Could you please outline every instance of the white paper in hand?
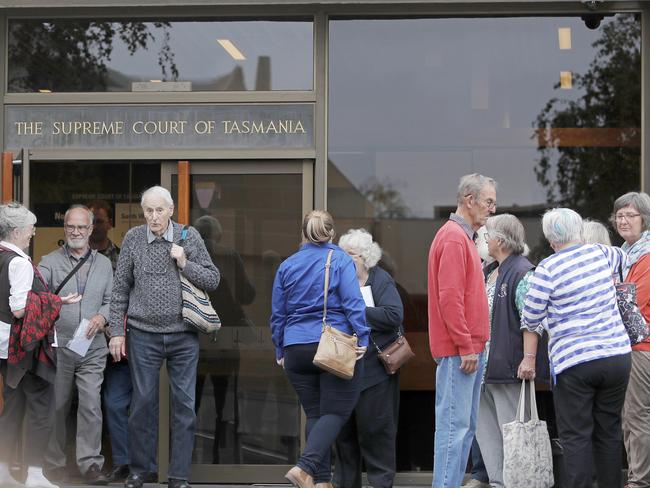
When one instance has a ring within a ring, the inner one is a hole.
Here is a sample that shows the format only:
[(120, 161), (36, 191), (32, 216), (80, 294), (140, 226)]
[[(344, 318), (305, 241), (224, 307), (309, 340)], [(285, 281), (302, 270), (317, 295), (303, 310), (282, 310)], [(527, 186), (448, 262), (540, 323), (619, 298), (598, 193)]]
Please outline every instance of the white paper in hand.
[(365, 286), (361, 287), (361, 292), (364, 299), (364, 301), (367, 307), (374, 307), (375, 305), (372, 293), (371, 286), (367, 285), (369, 286)]
[(67, 343), (66, 347), (84, 358), (94, 338), (94, 336), (90, 338), (86, 338), (86, 332), (90, 323), (87, 319), (83, 319), (78, 326), (72, 339)]

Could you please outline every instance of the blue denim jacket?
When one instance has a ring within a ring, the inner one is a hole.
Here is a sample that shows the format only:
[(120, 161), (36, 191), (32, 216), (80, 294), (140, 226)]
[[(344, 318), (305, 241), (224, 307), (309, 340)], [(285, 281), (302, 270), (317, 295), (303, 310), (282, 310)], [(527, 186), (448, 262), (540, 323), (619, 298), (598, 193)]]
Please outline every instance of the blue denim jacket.
[(327, 322), (332, 326), (348, 334), (357, 333), (359, 346), (368, 346), (369, 329), (366, 324), (365, 311), (366, 307), (362, 297), (353, 261), (342, 249), (331, 243), (319, 245), (308, 243), (302, 246), (299, 251), (288, 258), (280, 265), (274, 280), (272, 300), (272, 313), (270, 321), (272, 336), (276, 349), (276, 358), (283, 358), (283, 347), (295, 344), (306, 344), (319, 342), (322, 328), (324, 296), (325, 266), (328, 250), (334, 250), (331, 262), (327, 309)]

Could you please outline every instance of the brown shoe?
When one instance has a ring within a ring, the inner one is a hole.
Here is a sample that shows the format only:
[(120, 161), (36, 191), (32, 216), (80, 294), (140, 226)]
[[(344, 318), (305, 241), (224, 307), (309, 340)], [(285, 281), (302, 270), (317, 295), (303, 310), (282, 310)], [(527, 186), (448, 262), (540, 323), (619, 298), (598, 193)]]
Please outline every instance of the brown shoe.
[(285, 474), (285, 478), (289, 480), (293, 485), (299, 488), (315, 488), (312, 476), (307, 473), (296, 465)]

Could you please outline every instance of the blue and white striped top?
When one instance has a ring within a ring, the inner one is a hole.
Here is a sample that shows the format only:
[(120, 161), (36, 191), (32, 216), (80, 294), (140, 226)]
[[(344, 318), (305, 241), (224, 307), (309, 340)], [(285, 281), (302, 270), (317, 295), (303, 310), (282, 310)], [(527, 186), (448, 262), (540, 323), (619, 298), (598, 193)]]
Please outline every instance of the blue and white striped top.
[(629, 353), (632, 349), (618, 309), (613, 279), (621, 265), (625, 265), (626, 256), (621, 249), (597, 244), (573, 245), (561, 250), (539, 263), (530, 281), (530, 288), (526, 296), (522, 318), (522, 324), (532, 331), (546, 318), (549, 337), (549, 356), (554, 376), (575, 365), (594, 360)]

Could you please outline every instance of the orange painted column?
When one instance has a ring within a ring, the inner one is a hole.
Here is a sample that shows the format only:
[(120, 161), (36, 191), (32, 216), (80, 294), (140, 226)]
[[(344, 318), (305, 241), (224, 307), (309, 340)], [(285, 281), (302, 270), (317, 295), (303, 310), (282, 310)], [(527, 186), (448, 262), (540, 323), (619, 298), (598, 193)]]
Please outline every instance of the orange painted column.
[(2, 152), (1, 187), (1, 199), (3, 203), (9, 202), (13, 200), (13, 153), (9, 152)]
[(189, 161), (178, 161), (178, 198), (177, 207), (178, 223), (185, 225), (189, 224), (190, 216), (190, 199), (191, 195), (190, 190), (190, 165)]

